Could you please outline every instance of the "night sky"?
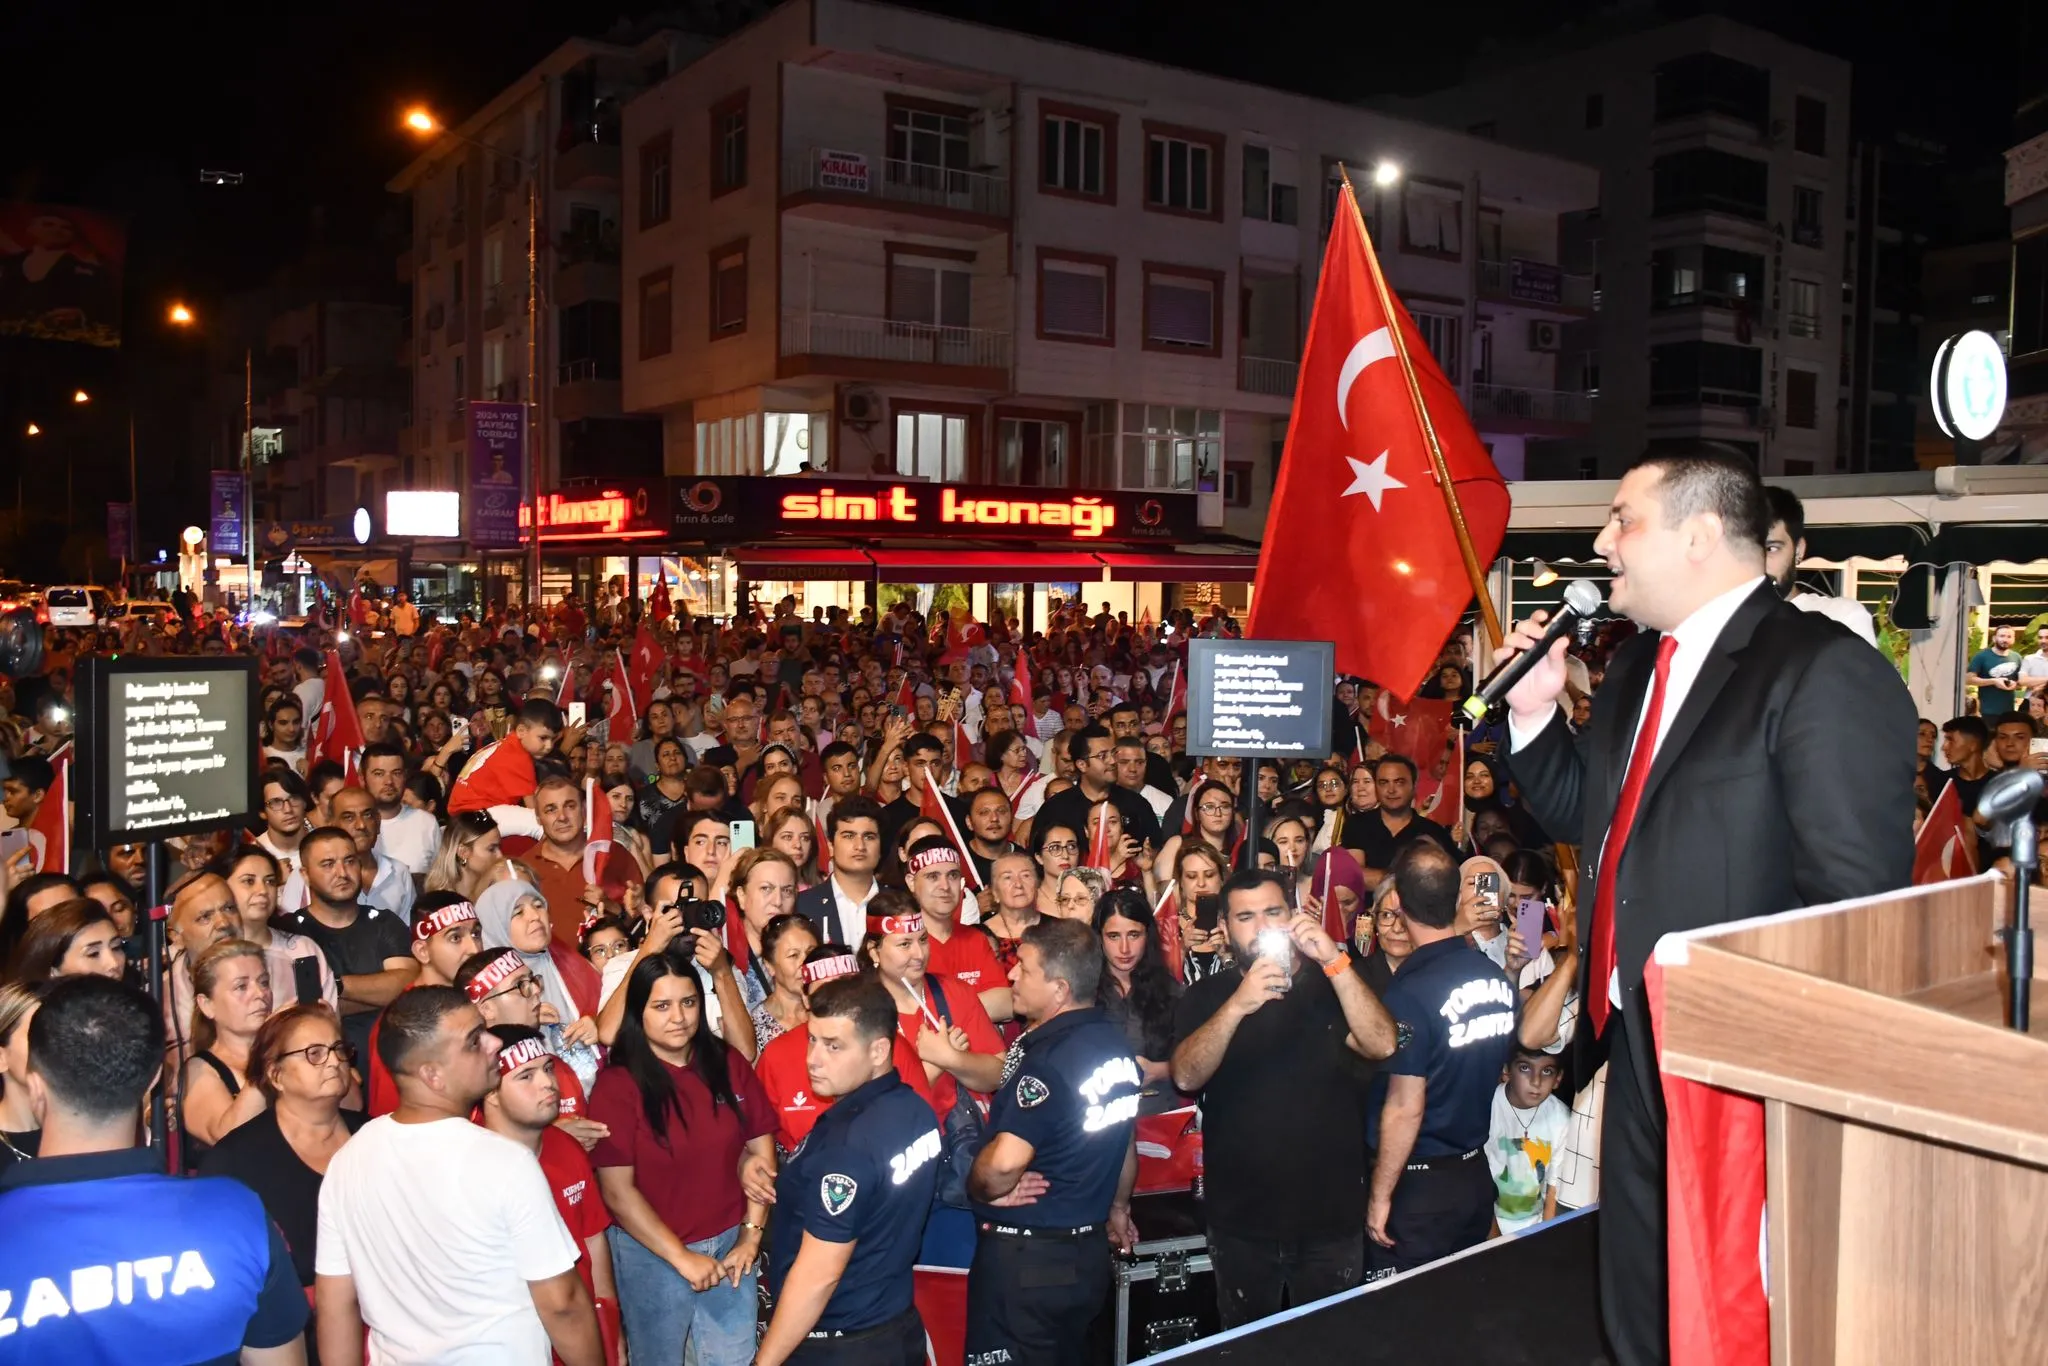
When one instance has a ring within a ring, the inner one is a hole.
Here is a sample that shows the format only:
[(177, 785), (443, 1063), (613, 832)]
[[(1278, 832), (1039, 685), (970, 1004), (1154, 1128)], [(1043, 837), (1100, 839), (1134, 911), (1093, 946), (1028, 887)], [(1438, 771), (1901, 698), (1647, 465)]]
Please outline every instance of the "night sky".
[[(362, 0), (347, 5), (220, 8), (6, 5), (0, 17), (0, 50), (9, 60), (0, 88), (0, 197), (110, 209), (129, 220), (128, 343), (121, 353), (13, 354), (0, 381), (0, 419), (10, 423), (75, 382), (147, 393), (151, 376), (186, 375), (195, 363), (193, 338), (165, 335), (160, 312), (173, 296), (204, 301), (272, 279), (280, 266), (312, 256), (386, 281), (404, 226), (402, 206), (380, 188), (416, 151), (395, 121), (405, 104), (420, 99), (455, 119), (467, 114), (570, 35), (602, 36), (618, 15), (683, 14), (726, 29), (765, 4), (712, 0), (681, 6), (446, 1), (422, 6)], [(1421, 91), (1450, 83), (1486, 48), (1512, 53), (1537, 38), (1612, 9), (1578, 0), (1470, 0), (1460, 5), (1148, 0), (927, 0), (918, 7), (1339, 99)], [(2023, 87), (2037, 85), (2048, 0), (1959, 5), (1916, 0), (1743, 0), (1712, 8), (1856, 62), (1856, 125), (1869, 131), (1873, 115), (1948, 144), (1958, 165), (1998, 158)], [(22, 442), (0, 437), (0, 504), (11, 508)], [(242, 172), (242, 187), (202, 188), (201, 168)], [(1667, 16), (1695, 12), (1697, 6), (1665, 4)], [(102, 441), (79, 459), (107, 458)]]

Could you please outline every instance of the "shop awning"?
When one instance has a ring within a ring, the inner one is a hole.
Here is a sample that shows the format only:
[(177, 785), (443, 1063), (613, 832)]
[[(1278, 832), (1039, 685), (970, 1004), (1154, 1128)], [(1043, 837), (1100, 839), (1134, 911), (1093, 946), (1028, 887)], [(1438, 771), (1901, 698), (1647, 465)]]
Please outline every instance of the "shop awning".
[(1257, 555), (1248, 553), (1150, 552), (1128, 552), (1100, 551), (1096, 557), (1107, 567), (1110, 580), (1128, 582), (1252, 582), (1257, 568)]
[(874, 550), (869, 552), (883, 581), (903, 583), (1031, 583), (1101, 580), (1103, 566), (1094, 554), (1078, 551), (1048, 551), (933, 548), (929, 550)]
[(862, 551), (851, 548), (799, 548), (750, 547), (733, 549), (727, 553), (745, 577), (751, 580), (866, 580), (873, 576), (876, 566)]

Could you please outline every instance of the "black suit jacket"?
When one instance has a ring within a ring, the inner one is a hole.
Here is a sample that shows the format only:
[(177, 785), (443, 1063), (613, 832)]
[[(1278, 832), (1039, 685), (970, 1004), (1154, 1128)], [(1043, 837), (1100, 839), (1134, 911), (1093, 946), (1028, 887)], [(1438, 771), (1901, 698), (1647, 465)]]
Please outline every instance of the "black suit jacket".
[[(1837, 622), (1792, 608), (1765, 582), (1743, 601), (1717, 640), (1656, 755), (1616, 879), (1615, 950), (1625, 1004), (1632, 1005), (1657, 938), (1671, 932), (1903, 888), (1911, 883), (1917, 712), (1891, 661)], [(1507, 763), (1532, 812), (1553, 839), (1579, 847), (1579, 939), (1588, 949), (1597, 870), (1653, 672), (1658, 636), (1646, 631), (1616, 650), (1584, 733), (1574, 738), (1561, 713)], [(1582, 993), (1607, 990), (1582, 979)]]

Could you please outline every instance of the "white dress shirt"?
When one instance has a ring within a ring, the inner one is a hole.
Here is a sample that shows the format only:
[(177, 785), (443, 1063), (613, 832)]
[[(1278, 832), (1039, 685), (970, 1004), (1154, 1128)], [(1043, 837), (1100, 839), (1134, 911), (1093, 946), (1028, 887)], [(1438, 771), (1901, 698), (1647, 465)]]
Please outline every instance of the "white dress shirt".
[(396, 860), (372, 848), (371, 854), (376, 864), (374, 878), (362, 894), (362, 899), (374, 906), (396, 915), (409, 927), (412, 921), (412, 907), (416, 898), (416, 887), (411, 874)]
[(880, 889), (879, 883), (872, 883), (866, 897), (856, 900), (845, 890), (835, 874), (827, 879), (832, 893), (838, 920), (836, 940), (840, 943), (856, 946), (860, 945), (866, 933), (868, 917), (868, 906)]
[[(1701, 605), (1669, 634), (1677, 643), (1670, 662), (1657, 733), (1652, 742), (1652, 759), (1671, 728), (1710, 651), (1742, 603), (1764, 582), (1761, 574)], [(1548, 723), (1525, 729), (1511, 714), (1509, 721), (1511, 753), (1525, 748)], [(1644, 692), (1642, 705), (1631, 731), (1638, 738), (1654, 687), (1654, 679)], [(1609, 1000), (1615, 1006), (1621, 1005), (1618, 966), (1609, 974)], [(1628, 753), (1633, 756), (1634, 741)]]

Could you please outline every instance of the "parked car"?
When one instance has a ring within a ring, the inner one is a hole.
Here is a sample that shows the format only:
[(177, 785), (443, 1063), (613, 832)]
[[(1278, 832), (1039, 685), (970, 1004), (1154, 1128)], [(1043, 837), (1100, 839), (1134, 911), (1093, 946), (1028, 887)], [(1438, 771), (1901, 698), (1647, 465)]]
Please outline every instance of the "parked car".
[(91, 628), (110, 615), (113, 604), (107, 591), (96, 586), (82, 585), (61, 585), (48, 588), (42, 595), (49, 625), (60, 628)]
[(144, 618), (159, 627), (176, 620), (176, 610), (170, 602), (153, 600), (144, 601), (132, 600), (115, 606), (110, 615), (110, 624), (119, 625), (125, 619)]

